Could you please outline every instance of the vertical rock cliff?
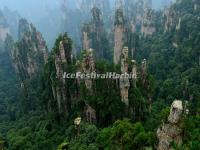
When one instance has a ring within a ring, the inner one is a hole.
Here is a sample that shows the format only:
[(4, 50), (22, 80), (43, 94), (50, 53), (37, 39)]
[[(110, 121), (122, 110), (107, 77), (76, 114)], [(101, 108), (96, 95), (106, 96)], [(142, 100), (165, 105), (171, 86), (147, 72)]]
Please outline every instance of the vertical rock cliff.
[(152, 35), (156, 30), (155, 26), (156, 18), (153, 10), (151, 9), (146, 9), (145, 8), (143, 17), (142, 22), (141, 33), (145, 36)]
[(115, 18), (114, 34), (114, 62), (115, 64), (119, 64), (121, 56), (123, 45), (124, 47), (124, 35), (125, 29), (124, 24), (125, 26), (125, 21), (122, 9), (118, 9), (117, 11), (116, 9)]
[(83, 10), (81, 11), (86, 11), (90, 10), (94, 7), (98, 7), (102, 12), (104, 16), (105, 15), (109, 12), (110, 8), (110, 4), (108, 0), (83, 0), (79, 2), (79, 8)]
[[(94, 61), (93, 56), (93, 50), (91, 49), (87, 49), (89, 50), (85, 50), (85, 53), (83, 55), (82, 65), (83, 73), (88, 74), (94, 73), (95, 71)], [(92, 91), (92, 79), (84, 79), (85, 85), (88, 90)]]
[(48, 52), (45, 41), (44, 40), (40, 32), (37, 31), (35, 27), (31, 24), (28, 23), (25, 19), (21, 19), (19, 23), (19, 42), (15, 44), (14, 48), (11, 51), (11, 58), (12, 58), (16, 73), (17, 73), (22, 81), (26, 79), (30, 78), (41, 70), (42, 66), (47, 62), (48, 56)]
[(178, 19), (178, 15), (176, 11), (175, 11), (173, 7), (169, 7), (171, 8), (166, 8), (164, 12), (164, 30), (165, 32), (173, 30), (176, 26)]
[[(88, 74), (95, 73), (95, 64), (93, 56), (93, 50), (91, 49), (87, 49), (89, 50), (85, 50), (83, 55), (82, 66), (82, 71), (83, 73)], [(87, 121), (91, 123), (95, 123), (96, 121), (96, 113), (95, 109), (94, 109), (89, 105), (85, 102), (86, 104), (85, 110), (86, 116)], [(92, 79), (90, 79), (84, 78), (86, 79), (83, 79), (85, 85), (88, 90), (90, 96), (91, 95), (93, 94), (93, 84), (94, 84)]]
[(132, 72), (131, 72), (133, 77), (132, 82), (133, 82), (133, 86), (136, 87), (137, 76), (137, 72), (136, 61), (134, 60), (131, 61), (132, 65)]
[[(129, 78), (125, 77), (124, 78), (120, 78), (120, 86), (121, 96), (122, 102), (123, 102), (127, 105), (125, 106), (129, 106), (129, 101), (128, 97), (129, 89), (130, 85)], [(128, 47), (124, 47), (122, 51), (121, 60), (121, 73), (124, 74), (128, 74)]]
[(178, 100), (176, 100), (172, 103), (171, 107), (170, 112), (168, 119), (168, 121), (167, 123), (163, 123), (163, 125), (161, 125), (157, 131), (157, 136), (159, 140), (159, 144), (157, 149), (160, 150), (171, 150), (173, 149), (171, 143), (172, 145), (172, 141), (173, 142), (178, 145), (182, 143), (182, 132), (181, 121), (183, 114), (183, 106), (182, 101)]
[(18, 78), (20, 83), (17, 84), (21, 85), (19, 95), (20, 93), (20, 103), (22, 107), (21, 112), (22, 110), (25, 114), (29, 111), (34, 110), (37, 108), (37, 103), (39, 95), (35, 94), (35, 93), (38, 89), (40, 85), (39, 82), (39, 76), (48, 58), (48, 52), (45, 41), (44, 40), (41, 34), (36, 29), (33, 25), (28, 23), (25, 19), (21, 19), (19, 22), (19, 31), (18, 35), (20, 35), (20, 39), (16, 44), (13, 39), (10, 35), (7, 34), (5, 41), (5, 50), (9, 52), (9, 56), (12, 63), (12, 65)]
[(97, 7), (95, 7), (91, 9), (92, 15), (92, 19), (90, 23), (84, 25), (83, 29), (82, 30), (82, 37), (83, 49), (86, 50), (90, 48), (92, 48), (94, 51), (94, 55), (97, 60), (108, 58), (110, 56), (109, 51), (109, 41), (108, 41), (106, 32), (104, 28), (101, 12)]
[(64, 78), (64, 74), (65, 72), (69, 73), (68, 67), (72, 64), (72, 42), (70, 38), (68, 38), (67, 34), (62, 35), (57, 42), (56, 48), (52, 57), (53, 57), (54, 61), (55, 68), (55, 72), (56, 76), (52, 77), (51, 80), (51, 84), (54, 98), (57, 102), (58, 110), (59, 114), (62, 116), (68, 115), (71, 109), (71, 101), (72, 95), (71, 95), (69, 86), (66, 79)]
[[(106, 24), (106, 26), (110, 26), (111, 14), (112, 13), (111, 11), (110, 4), (108, 0), (77, 0), (72, 2), (66, 1), (65, 2), (62, 6), (62, 16), (63, 14), (62, 21), (62, 31), (68, 33), (74, 42), (74, 45), (78, 53), (79, 52), (81, 51), (80, 48), (82, 45), (80, 44), (83, 44), (80, 37), (83, 35), (83, 32), (81, 32), (82, 28), (81, 25), (90, 20), (90, 14), (92, 9), (94, 8), (98, 8), (101, 12), (101, 16), (105, 22)], [(74, 6), (72, 7), (71, 8), (70, 3), (74, 3)]]

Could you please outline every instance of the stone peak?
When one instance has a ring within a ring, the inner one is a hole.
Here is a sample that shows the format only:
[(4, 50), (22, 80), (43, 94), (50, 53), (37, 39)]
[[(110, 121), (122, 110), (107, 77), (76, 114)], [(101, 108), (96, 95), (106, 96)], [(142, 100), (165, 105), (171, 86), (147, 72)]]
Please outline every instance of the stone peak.
[(183, 110), (183, 108), (182, 101), (180, 100), (176, 100), (172, 103), (172, 107), (175, 108), (180, 109), (178, 110)]

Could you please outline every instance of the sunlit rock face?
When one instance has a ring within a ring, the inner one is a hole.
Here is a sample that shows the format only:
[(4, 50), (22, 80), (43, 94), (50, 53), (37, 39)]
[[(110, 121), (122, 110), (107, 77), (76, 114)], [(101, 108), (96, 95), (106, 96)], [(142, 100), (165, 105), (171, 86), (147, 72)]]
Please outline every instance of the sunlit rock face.
[(177, 124), (180, 120), (182, 116), (183, 110), (183, 108), (182, 101), (179, 101), (177, 100), (173, 102), (171, 107), (170, 114), (168, 118), (168, 121), (173, 124)]
[(117, 64), (120, 62), (120, 61), (122, 50), (124, 43), (124, 18), (123, 11), (120, 9), (119, 8), (116, 12), (115, 16), (115, 20), (114, 35), (114, 63)]
[(12, 58), (16, 73), (17, 73), (22, 81), (26, 79), (31, 77), (40, 71), (43, 65), (47, 62), (48, 56), (48, 52), (45, 41), (44, 40), (41, 34), (42, 33), (39, 33), (33, 25), (28, 23), (25, 19), (21, 19), (19, 25), (19, 42), (16, 44), (15, 45), (11, 51), (11, 58)]
[(145, 59), (143, 59), (142, 64), (141, 73), (141, 77), (144, 87), (146, 85), (147, 79), (146, 80), (147, 76), (147, 60)]
[(156, 149), (161, 150), (171, 150), (173, 149), (171, 143), (171, 142), (175, 142), (175, 144), (179, 144), (178, 145), (182, 143), (182, 132), (181, 121), (183, 113), (183, 106), (182, 101), (178, 100), (176, 100), (172, 103), (170, 111), (170, 113), (168, 118), (168, 122), (161, 125), (157, 131), (157, 136), (159, 141), (158, 148)]

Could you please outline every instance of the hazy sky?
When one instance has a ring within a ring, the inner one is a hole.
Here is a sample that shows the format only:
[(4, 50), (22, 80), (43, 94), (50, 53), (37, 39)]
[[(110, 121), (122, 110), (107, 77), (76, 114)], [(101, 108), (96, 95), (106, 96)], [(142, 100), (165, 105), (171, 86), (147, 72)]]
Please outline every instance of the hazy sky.
[[(0, 0), (0, 4), (1, 8), (5, 6), (12, 10), (17, 10), (20, 14), (22, 16), (28, 18), (36, 16), (40, 17), (42, 11), (44, 13), (46, 9), (59, 7), (59, 2), (62, 0)], [(31, 15), (35, 14), (34, 15), (34, 16)]]
[[(26, 16), (31, 14), (29, 14), (30, 10), (35, 13), (39, 15), (40, 12), (43, 11), (44, 11), (49, 8), (58, 8), (63, 0), (0, 0), (0, 7), (8, 6), (11, 10), (17, 10), (21, 15), (26, 17)], [(153, 5), (154, 7), (159, 8), (160, 5), (163, 5), (161, 4), (165, 2), (168, 0), (153, 0)], [(80, 0), (68, 0), (70, 1), (74, 3), (75, 3)], [(113, 1), (115, 0), (111, 0), (109, 1)]]
[[(12, 11), (16, 11), (15, 10), (19, 13), (21, 17), (26, 18), (27, 20), (35, 25), (39, 31), (41, 31), (46, 38), (47, 39), (49, 34), (45, 34), (48, 32), (46, 31), (47, 25), (44, 19), (48, 19), (49, 15), (48, 16), (49, 11), (52, 16), (52, 13), (55, 14), (54, 17), (59, 14), (59, 10), (61, 7), (62, 2), (65, 1), (69, 2), (69, 6), (74, 7), (78, 5), (78, 2), (79, 4), (81, 0), (0, 0), (0, 7), (1, 9), (6, 6)], [(169, 0), (152, 0), (154, 8), (161, 8), (161, 4), (162, 5), (167, 1), (171, 1)], [(113, 5), (115, 0), (108, 0), (112, 3), (112, 7)], [(51, 17), (51, 20), (56, 20), (56, 18), (54, 18)], [(62, 17), (63, 16), (58, 16), (57, 18), (60, 17)], [(58, 27), (58, 26), (59, 25), (55, 26)], [(49, 17), (49, 19), (48, 22), (50, 19)]]

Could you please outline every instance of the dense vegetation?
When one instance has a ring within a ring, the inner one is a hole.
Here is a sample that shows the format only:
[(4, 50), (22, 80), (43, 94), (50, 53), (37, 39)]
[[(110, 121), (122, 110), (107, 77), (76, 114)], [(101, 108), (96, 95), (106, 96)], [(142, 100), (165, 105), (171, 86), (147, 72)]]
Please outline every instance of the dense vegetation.
[[(129, 114), (125, 114), (125, 105), (121, 101), (119, 89), (113, 80), (98, 79), (94, 81), (93, 94), (90, 93), (83, 84), (77, 89), (73, 79), (64, 85), (69, 93), (73, 97), (76, 90), (80, 92), (78, 103), (69, 110), (70, 115), (59, 116), (56, 101), (51, 92), (51, 85), (56, 86), (60, 84), (56, 77), (55, 62), (55, 55), (58, 53), (60, 40), (61, 42), (66, 36), (70, 42), (68, 44), (68, 49), (72, 50), (72, 41), (68, 38), (66, 34), (59, 36), (51, 53), (48, 62), (40, 75), (26, 82), (32, 97), (27, 103), (26, 91), (19, 91), (20, 84), (16, 78), (9, 60), (9, 55), (7, 51), (0, 51), (0, 146), (4, 141), (5, 149), (12, 150), (68, 150), (93, 150), (104, 149), (106, 150), (155, 149), (157, 144), (156, 131), (159, 125), (164, 122), (169, 114), (169, 106), (174, 99), (189, 100), (189, 115), (183, 117), (183, 127), (184, 131), (183, 138), (183, 143), (180, 147), (174, 146), (175, 149), (180, 150), (184, 149), (195, 150), (200, 149), (200, 44), (200, 32), (199, 28), (200, 20), (199, 18), (200, 10), (193, 12), (193, 6), (189, 1), (183, 0), (181, 3), (173, 5), (174, 9), (179, 12), (179, 17), (182, 18), (180, 31), (173, 29), (169, 31), (165, 32), (161, 29), (151, 36), (143, 37), (138, 34), (132, 35), (133, 41), (128, 43), (129, 48), (133, 46), (137, 49), (136, 54), (136, 58), (137, 62), (141, 62), (146, 57), (148, 65), (146, 80), (146, 84), (143, 84), (143, 77), (139, 76), (135, 87), (131, 84), (129, 91), (130, 106), (134, 111)], [(109, 71), (113, 71), (120, 72), (120, 67), (109, 62), (105, 61), (96, 61), (96, 70), (101, 73)], [(91, 124), (87, 123), (84, 115), (84, 107), (86, 103), (92, 106), (97, 111), (97, 120), (96, 124)], [(74, 72), (78, 67), (72, 62), (62, 65), (69, 72)], [(79, 128), (80, 128), (79, 134), (74, 125), (74, 119), (79, 116), (83, 118)], [(142, 64), (138, 63), (137, 67), (140, 73)], [(81, 60), (83, 56), (81, 54), (77, 59)], [(153, 99), (149, 102), (149, 94)]]

